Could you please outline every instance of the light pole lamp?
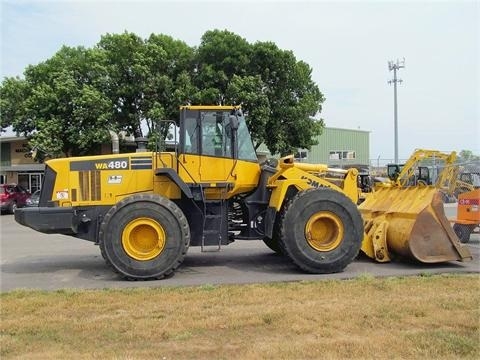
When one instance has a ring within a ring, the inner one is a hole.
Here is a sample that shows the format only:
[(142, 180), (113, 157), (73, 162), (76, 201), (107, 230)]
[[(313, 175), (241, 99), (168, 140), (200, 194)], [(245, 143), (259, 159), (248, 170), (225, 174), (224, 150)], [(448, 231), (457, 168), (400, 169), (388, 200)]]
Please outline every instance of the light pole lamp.
[(393, 79), (388, 81), (389, 85), (393, 83), (394, 87), (394, 153), (395, 161), (394, 159), (395, 164), (398, 164), (398, 120), (397, 97), (397, 83), (402, 83), (402, 80), (397, 78), (397, 70), (405, 67), (405, 59), (404, 57), (402, 61), (397, 59), (396, 62), (390, 60), (388, 63), (389, 72), (393, 70), (394, 75)]

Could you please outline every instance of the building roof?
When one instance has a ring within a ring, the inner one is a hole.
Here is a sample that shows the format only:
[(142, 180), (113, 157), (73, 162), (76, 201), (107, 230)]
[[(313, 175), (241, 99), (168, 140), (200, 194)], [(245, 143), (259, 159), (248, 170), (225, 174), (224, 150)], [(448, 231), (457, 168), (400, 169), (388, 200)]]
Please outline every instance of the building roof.
[(0, 142), (12, 142), (22, 140), (26, 140), (26, 137), (22, 136), (0, 136)]
[(334, 130), (349, 131), (358, 132), (371, 133), (371, 131), (369, 130), (355, 129), (345, 128), (333, 127), (325, 126), (324, 129)]
[(12, 171), (16, 172), (29, 171), (44, 171), (45, 169), (45, 164), (31, 163), (33, 164), (18, 164), (14, 165), (2, 166), (0, 168), (1, 171)]

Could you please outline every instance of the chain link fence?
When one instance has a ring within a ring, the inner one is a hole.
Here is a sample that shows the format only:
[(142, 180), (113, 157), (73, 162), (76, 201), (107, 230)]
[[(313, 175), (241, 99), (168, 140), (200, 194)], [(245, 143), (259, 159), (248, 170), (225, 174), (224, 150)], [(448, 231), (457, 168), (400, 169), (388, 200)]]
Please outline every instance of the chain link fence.
[[(480, 188), (480, 160), (476, 160), (460, 162), (453, 164), (446, 164), (440, 159), (434, 160), (428, 158), (425, 162), (418, 162), (417, 166), (422, 166), (429, 169), (430, 184), (435, 185), (441, 190), (444, 195), (445, 202), (455, 202), (459, 194)], [(393, 159), (371, 159), (369, 168), (370, 176), (378, 178), (388, 178), (387, 165), (394, 163)], [(407, 163), (408, 159), (400, 159), (399, 164)]]

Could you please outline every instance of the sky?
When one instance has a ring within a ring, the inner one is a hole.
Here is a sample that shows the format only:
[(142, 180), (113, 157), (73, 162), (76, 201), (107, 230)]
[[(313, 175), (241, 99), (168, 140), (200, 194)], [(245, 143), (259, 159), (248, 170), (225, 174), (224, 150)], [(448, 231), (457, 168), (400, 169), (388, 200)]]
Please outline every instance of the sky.
[(312, 78), (326, 98), (320, 115), (328, 127), (366, 130), (370, 132), (370, 158), (394, 160), (394, 87), (387, 82), (393, 78), (393, 72), (389, 71), (388, 62), (405, 59), (405, 67), (398, 71), (398, 78), (403, 81), (398, 87), (398, 159), (406, 159), (417, 148), (450, 151), (469, 150), (480, 156), (480, 1), (269, 1), (265, 0), (249, 1), (107, 1), (103, 0), (47, 1), (0, 0), (1, 77), (22, 76), (26, 66), (44, 61), (54, 55), (62, 45), (93, 47), (105, 33), (133, 32), (146, 39), (151, 33), (167, 34), (192, 46), (198, 46), (204, 33), (212, 29), (228, 30), (241, 36), (251, 43), (259, 41), (272, 41), (282, 49), (293, 51), (297, 59), (307, 62), (313, 70)]

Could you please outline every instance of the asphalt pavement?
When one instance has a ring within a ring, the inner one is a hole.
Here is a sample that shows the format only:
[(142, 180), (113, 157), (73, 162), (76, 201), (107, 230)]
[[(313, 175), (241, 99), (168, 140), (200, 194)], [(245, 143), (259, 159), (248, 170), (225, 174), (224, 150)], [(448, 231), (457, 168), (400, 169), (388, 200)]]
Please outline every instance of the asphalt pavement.
[[(122, 279), (107, 267), (100, 253), (99, 248), (92, 243), (67, 236), (42, 234), (16, 223), (12, 215), (1, 215), (0, 220), (0, 257), (1, 261), (0, 288), (2, 292), (18, 289), (36, 289), (51, 290), (71, 288), (80, 289), (175, 286), (255, 283), (297, 281), (303, 280), (310, 281), (353, 278), (361, 276), (405, 276), (422, 274), (426, 275), (442, 273), (480, 273), (480, 234), (472, 235), (468, 246), (475, 259), (470, 262), (452, 262), (432, 265), (396, 262), (379, 264), (365, 257), (359, 257), (341, 273), (321, 275), (303, 273), (287, 259), (274, 253), (264, 245), (262, 241), (238, 241), (222, 248), (220, 252), (201, 253), (199, 248), (190, 248), (184, 262), (172, 277), (163, 280), (151, 281), (127, 281)], [(453, 217), (455, 213), (455, 204), (446, 204), (445, 209), (447, 217)]]

